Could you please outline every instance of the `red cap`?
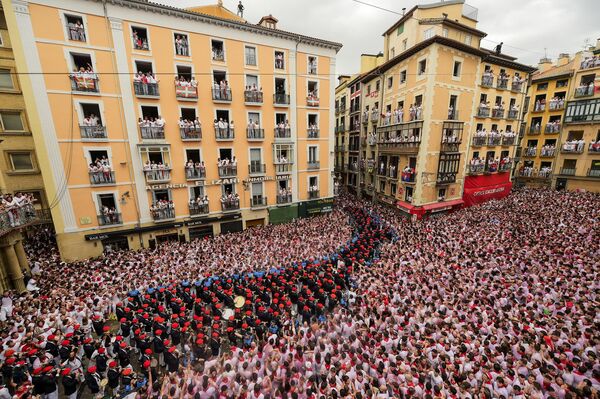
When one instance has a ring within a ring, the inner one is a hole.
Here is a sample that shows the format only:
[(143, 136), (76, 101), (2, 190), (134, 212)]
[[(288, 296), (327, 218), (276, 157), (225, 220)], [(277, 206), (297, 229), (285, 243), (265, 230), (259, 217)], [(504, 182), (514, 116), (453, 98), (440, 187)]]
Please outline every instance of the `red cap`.
[(170, 340), (166, 339), (164, 341), (164, 345), (166, 346), (170, 345)]
[(70, 341), (68, 340), (63, 340), (61, 344), (62, 346), (66, 346), (70, 345)]
[(156, 330), (155, 333), (155, 334), (159, 336), (162, 335), (162, 330), (158, 329), (160, 330)]
[[(34, 368), (33, 373), (34, 375), (38, 375), (42, 373), (43, 372), (43, 368), (41, 367), (39, 367), (35, 369)], [(8, 364), (8, 361), (7, 362)]]
[(71, 371), (71, 369), (69, 368), (64, 368), (66, 369), (62, 370), (61, 374), (63, 375), (61, 376), (65, 376), (68, 375)]
[(170, 326), (175, 329), (179, 327), (179, 324), (178, 323), (174, 323)]
[(148, 369), (150, 367), (151, 363), (149, 360), (145, 360), (147, 361), (144, 361), (143, 366), (143, 368)]
[(107, 332), (110, 331), (110, 327), (108, 326), (104, 326), (103, 328), (103, 332)]
[(13, 364), (16, 362), (16, 358), (12, 357), (7, 359), (6, 360), (6, 364), (12, 365)]
[(123, 337), (119, 335), (115, 337), (115, 339), (117, 342), (122, 341)]
[(126, 342), (121, 342), (120, 346), (121, 348), (125, 348), (127, 346)]
[(152, 349), (148, 348), (145, 350), (145, 354), (150, 355), (152, 354)]
[(171, 353), (175, 351), (176, 349), (176, 347), (174, 346), (171, 347), (167, 350)]
[(123, 375), (126, 376), (130, 375), (132, 371), (130, 368), (125, 368), (122, 372)]
[(86, 338), (83, 342), (84, 344), (88, 344), (92, 342), (92, 339), (90, 338)]
[(117, 362), (113, 360), (114, 361), (109, 362), (108, 366), (111, 367), (115, 367), (117, 366)]
[(106, 350), (104, 349), (106, 348), (102, 347), (98, 349), (98, 351), (100, 354), (104, 354)]

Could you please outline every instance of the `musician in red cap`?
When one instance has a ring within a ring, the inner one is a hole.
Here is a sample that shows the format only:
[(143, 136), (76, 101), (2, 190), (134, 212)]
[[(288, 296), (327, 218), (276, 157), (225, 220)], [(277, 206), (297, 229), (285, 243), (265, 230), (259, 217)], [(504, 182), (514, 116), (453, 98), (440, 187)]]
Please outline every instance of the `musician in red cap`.
[(77, 394), (79, 383), (75, 375), (70, 368), (66, 368), (61, 371), (63, 390), (64, 395), (69, 399), (77, 399)]
[(120, 381), (120, 375), (121, 371), (118, 366), (117, 361), (113, 360), (109, 362), (106, 377), (108, 381), (107, 385), (110, 393), (114, 395), (118, 392), (118, 389)]
[(163, 354), (165, 349), (165, 345), (162, 337), (163, 331), (159, 329), (155, 331), (154, 337), (152, 342), (153, 346), (153, 352), (155, 353), (158, 360), (159, 364), (160, 367), (164, 367), (164, 358)]
[(86, 385), (89, 389), (94, 398), (102, 398), (101, 385), (100, 387), (101, 378), (100, 374), (98, 374), (96, 366), (90, 366), (87, 371), (85, 375), (85, 381)]

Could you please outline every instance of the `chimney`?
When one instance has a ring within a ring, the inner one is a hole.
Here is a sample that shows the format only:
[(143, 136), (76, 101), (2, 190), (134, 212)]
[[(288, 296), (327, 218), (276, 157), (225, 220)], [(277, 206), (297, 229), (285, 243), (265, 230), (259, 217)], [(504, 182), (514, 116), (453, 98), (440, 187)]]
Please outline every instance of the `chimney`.
[(258, 24), (259, 25), (267, 28), (276, 29), (278, 20), (270, 14), (267, 16), (262, 17)]
[(562, 66), (568, 64), (570, 60), (570, 57), (568, 53), (560, 53), (558, 57), (556, 66)]
[(546, 58), (541, 58), (538, 64), (538, 69), (540, 72), (544, 72), (548, 70), (552, 67), (552, 62), (550, 58), (548, 58), (544, 57)]

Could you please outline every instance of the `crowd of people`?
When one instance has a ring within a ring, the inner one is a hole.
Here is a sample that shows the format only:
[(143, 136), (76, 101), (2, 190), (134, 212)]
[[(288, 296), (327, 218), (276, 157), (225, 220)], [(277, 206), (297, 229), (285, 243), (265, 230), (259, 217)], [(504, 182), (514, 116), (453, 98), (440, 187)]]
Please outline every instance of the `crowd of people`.
[(594, 55), (595, 56), (590, 56), (584, 57), (586, 58), (581, 61), (580, 67), (581, 69), (585, 69), (594, 68), (600, 66), (600, 56)]
[(78, 392), (99, 397), (214, 399), (219, 398), (305, 399), (478, 398), (598, 398), (600, 387), (598, 304), (600, 242), (597, 238), (600, 197), (593, 193), (522, 189), (501, 200), (410, 223), (395, 210), (343, 196), (332, 213), (286, 224), (261, 227), (189, 243), (167, 242), (154, 249), (115, 252), (110, 256), (70, 264), (61, 262), (49, 234), (38, 234), (26, 245), (36, 289), (21, 295), (6, 293), (2, 299), (3, 333), (2, 371), (8, 396), (29, 397), (33, 394), (75, 398)]
[(17, 192), (15, 194), (9, 193), (0, 194), (0, 231), (4, 231), (9, 229), (27, 224), (34, 220), (36, 216), (35, 208), (34, 207), (35, 198), (32, 194)]
[(552, 172), (551, 166), (541, 166), (538, 171), (538, 168), (534, 166), (530, 166), (522, 165), (518, 170), (519, 176), (530, 177), (549, 178)]

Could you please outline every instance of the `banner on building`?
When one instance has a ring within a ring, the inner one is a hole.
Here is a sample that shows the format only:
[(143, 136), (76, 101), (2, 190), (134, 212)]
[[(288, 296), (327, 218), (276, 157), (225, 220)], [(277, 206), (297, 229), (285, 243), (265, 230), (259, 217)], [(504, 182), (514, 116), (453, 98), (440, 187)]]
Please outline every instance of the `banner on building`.
[(509, 173), (496, 173), (498, 174), (471, 176), (466, 177), (463, 195), (465, 206), (470, 206), (483, 203), (492, 199), (501, 199), (509, 195), (512, 187)]

